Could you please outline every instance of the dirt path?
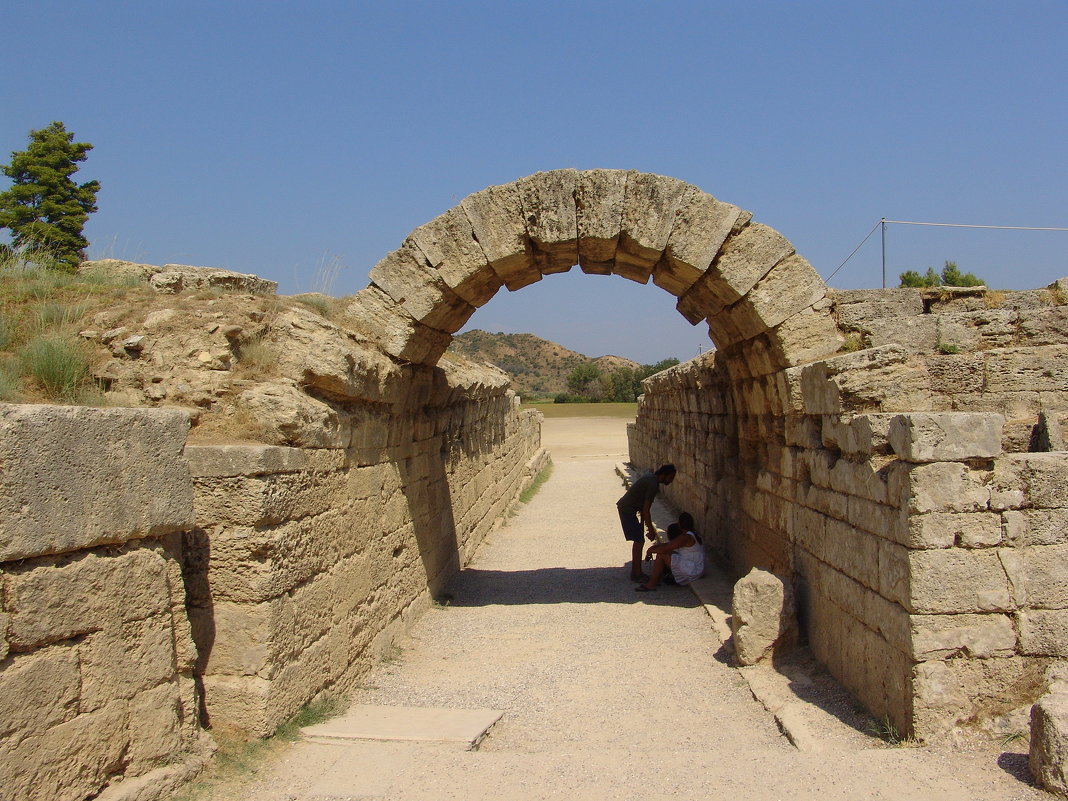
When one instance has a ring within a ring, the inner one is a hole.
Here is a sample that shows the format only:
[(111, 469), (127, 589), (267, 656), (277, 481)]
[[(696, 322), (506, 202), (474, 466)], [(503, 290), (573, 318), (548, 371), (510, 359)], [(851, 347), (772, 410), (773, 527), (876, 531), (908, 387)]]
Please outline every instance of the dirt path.
[(745, 677), (726, 663), (721, 641), (707, 613), (688, 588), (664, 588), (653, 595), (635, 594), (624, 567), (630, 551), (619, 530), (614, 504), (622, 488), (613, 466), (625, 456), (624, 421), (606, 419), (546, 420), (544, 441), (553, 453), (554, 474), (533, 500), (485, 542), (471, 565), (450, 585), (451, 603), (429, 611), (395, 652), (369, 675), (353, 701), (368, 704), (492, 708), (505, 712), (476, 752), (446, 745), (386, 742), (337, 745), (301, 742), (288, 749), (247, 785), (212, 794), (247, 801), (289, 801), (493, 799), (808, 799), (824, 801), (868, 799), (972, 801), (1048, 798), (1013, 776), (1022, 768), (1019, 754), (890, 747), (854, 731), (845, 739), (828, 730), (826, 750), (803, 754), (781, 734), (772, 716), (753, 697)]

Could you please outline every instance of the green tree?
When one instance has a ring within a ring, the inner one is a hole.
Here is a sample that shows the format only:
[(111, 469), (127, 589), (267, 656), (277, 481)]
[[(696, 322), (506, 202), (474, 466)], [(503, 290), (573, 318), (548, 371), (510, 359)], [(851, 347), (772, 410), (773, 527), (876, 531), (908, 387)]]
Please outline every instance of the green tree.
[(589, 363), (579, 365), (572, 370), (569, 375), (567, 381), (568, 386), (572, 393), (578, 395), (586, 395), (590, 394), (591, 389), (601, 376), (601, 372), (595, 364)]
[(955, 262), (947, 260), (941, 273), (941, 283), (946, 286), (963, 287), (979, 286), (984, 285), (984, 281), (971, 273), (962, 273)]
[(97, 210), (95, 199), (100, 187), (96, 180), (78, 185), (71, 179), (93, 145), (74, 141), (74, 134), (66, 130), (63, 122), (52, 122), (47, 128), (29, 132), (30, 144), (26, 150), (12, 152), (10, 164), (0, 165), (0, 170), (13, 181), (13, 186), (0, 194), (0, 228), (10, 229), (14, 246), (44, 251), (68, 270), (74, 271), (89, 243), (81, 233), (89, 215)]

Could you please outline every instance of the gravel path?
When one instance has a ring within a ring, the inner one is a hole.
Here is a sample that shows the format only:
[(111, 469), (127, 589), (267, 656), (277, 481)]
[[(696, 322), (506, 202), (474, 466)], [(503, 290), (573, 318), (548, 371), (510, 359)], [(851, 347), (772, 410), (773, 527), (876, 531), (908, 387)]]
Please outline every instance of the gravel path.
[(744, 677), (726, 663), (722, 646), (704, 609), (688, 588), (662, 588), (655, 594), (636, 594), (625, 570), (630, 549), (620, 533), (614, 505), (623, 488), (612, 468), (625, 454), (625, 421), (605, 419), (563, 420), (545, 422), (545, 441), (554, 458), (554, 474), (530, 503), (486, 540), (470, 566), (449, 586), (450, 604), (429, 610), (391, 656), (370, 673), (353, 701), (368, 704), (493, 708), (505, 712), (476, 752), (445, 745), (401, 743), (295, 744), (244, 786), (221, 789), (211, 797), (254, 801), (333, 801), (374, 798), (401, 801), (456, 799), (811, 799), (821, 801), (876, 799), (1016, 800), (1048, 798), (1013, 776), (1021, 770), (1020, 754), (888, 747), (869, 737), (855, 735), (856, 746), (802, 754), (779, 732), (771, 715), (755, 700)]

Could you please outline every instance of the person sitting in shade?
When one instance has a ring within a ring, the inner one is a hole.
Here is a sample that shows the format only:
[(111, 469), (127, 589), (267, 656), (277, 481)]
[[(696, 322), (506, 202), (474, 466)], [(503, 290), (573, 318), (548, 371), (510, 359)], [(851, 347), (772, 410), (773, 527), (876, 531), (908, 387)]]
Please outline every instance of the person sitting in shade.
[(704, 548), (700, 537), (696, 535), (693, 516), (686, 512), (682, 512), (677, 522), (670, 525), (667, 530), (668, 542), (654, 545), (649, 548), (647, 557), (656, 556), (648, 582), (635, 587), (636, 591), (643, 592), (654, 591), (662, 578), (667, 583), (684, 585), (704, 575)]
[(616, 503), (625, 539), (631, 543), (632, 555), (630, 576), (632, 581), (644, 581), (649, 578), (641, 572), (641, 561), (643, 542), (643, 524), (647, 532), (646, 536), (652, 541), (656, 539), (656, 529), (652, 519), (651, 507), (662, 485), (668, 485), (675, 479), (676, 469), (673, 464), (664, 464), (652, 473), (646, 473), (634, 482), (624, 495)]

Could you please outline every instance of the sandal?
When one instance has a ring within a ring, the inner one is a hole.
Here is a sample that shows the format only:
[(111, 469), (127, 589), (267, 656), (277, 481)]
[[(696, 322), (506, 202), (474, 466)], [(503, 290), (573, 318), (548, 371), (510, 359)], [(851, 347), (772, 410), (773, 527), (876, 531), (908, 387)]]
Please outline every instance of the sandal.
[(644, 585), (640, 585), (635, 587), (635, 591), (640, 592), (651, 592), (656, 591), (656, 588), (651, 588)]

